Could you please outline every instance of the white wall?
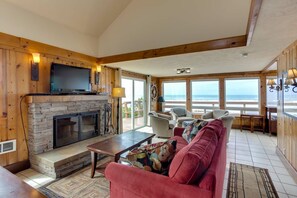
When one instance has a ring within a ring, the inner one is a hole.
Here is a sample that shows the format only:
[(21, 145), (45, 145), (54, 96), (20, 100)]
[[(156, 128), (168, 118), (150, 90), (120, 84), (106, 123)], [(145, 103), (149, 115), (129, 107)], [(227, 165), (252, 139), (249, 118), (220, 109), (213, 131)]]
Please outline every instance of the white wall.
[(98, 52), (98, 39), (94, 37), (78, 32), (72, 29), (59, 24), (45, 18), (41, 17), (1, 0), (0, 1), (0, 32), (6, 33), (12, 35), (25, 38), (47, 44), (62, 48), (81, 53), (93, 56), (97, 56)]
[(133, 0), (100, 37), (99, 42), (99, 51), (98, 56), (101, 57), (125, 53), (171, 46), (209, 40), (234, 36), (243, 35), (246, 33), (247, 22), (249, 14), (250, 0), (203, 0), (189, 0), (185, 1), (179, 0)]

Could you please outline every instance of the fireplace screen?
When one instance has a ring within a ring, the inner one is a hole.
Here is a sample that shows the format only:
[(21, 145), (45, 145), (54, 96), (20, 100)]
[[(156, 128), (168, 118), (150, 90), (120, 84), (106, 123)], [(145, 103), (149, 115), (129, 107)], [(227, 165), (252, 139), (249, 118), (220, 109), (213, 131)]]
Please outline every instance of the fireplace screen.
[(98, 117), (99, 112), (86, 112), (88, 113), (68, 114), (69, 115), (55, 116), (54, 119), (54, 148), (56, 148), (60, 147), (80, 141), (97, 136), (98, 136), (98, 123), (99, 115)]

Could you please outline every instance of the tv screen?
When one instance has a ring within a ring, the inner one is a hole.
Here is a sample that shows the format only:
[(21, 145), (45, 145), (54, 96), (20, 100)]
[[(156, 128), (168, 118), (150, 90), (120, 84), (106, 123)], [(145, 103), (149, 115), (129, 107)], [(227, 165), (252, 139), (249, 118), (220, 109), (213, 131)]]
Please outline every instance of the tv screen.
[(51, 68), (51, 87), (51, 93), (71, 93), (90, 92), (91, 90), (90, 85), (90, 81), (91, 69), (71, 66), (54, 63), (52, 63)]

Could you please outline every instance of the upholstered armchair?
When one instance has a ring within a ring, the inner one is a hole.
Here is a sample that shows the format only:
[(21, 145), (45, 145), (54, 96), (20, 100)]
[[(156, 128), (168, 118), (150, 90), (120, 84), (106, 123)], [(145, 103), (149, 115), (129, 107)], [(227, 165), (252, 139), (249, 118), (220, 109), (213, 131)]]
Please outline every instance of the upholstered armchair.
[(201, 116), (201, 119), (208, 121), (211, 121), (215, 119), (221, 119), (223, 122), (225, 128), (226, 126), (227, 132), (227, 143), (229, 140), (229, 136), (231, 131), (232, 125), (234, 118), (233, 116), (230, 116), (228, 111), (226, 110), (216, 109), (211, 112), (209, 112)]
[(157, 137), (172, 137), (173, 135), (173, 128), (174, 128), (176, 123), (174, 119), (173, 121), (170, 116), (165, 115), (157, 113), (152, 111), (148, 114), (150, 117), (150, 121), (153, 131), (154, 135), (155, 133)]
[(175, 119), (178, 127), (182, 127), (182, 123), (185, 121), (190, 121), (194, 120), (192, 113), (188, 111), (184, 108), (179, 107), (175, 107), (171, 109), (170, 112), (174, 121)]

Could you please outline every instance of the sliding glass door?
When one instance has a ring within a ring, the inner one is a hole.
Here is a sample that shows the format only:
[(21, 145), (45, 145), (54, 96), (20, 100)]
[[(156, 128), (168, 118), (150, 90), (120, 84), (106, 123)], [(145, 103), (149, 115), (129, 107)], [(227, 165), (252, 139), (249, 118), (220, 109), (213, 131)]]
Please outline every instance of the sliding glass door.
[(146, 121), (145, 112), (145, 81), (143, 80), (134, 79), (126, 78), (122, 78), (122, 85), (125, 89), (126, 94), (126, 98), (122, 98), (122, 110), (123, 128), (123, 132), (139, 128), (145, 126)]

